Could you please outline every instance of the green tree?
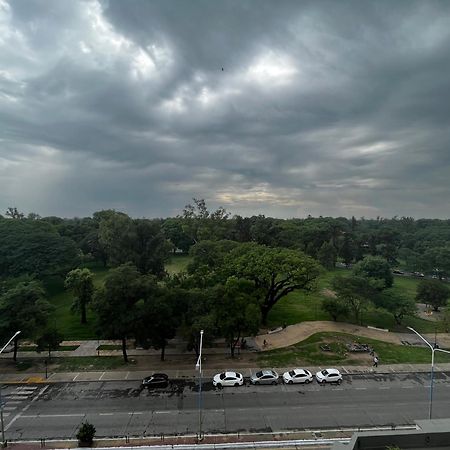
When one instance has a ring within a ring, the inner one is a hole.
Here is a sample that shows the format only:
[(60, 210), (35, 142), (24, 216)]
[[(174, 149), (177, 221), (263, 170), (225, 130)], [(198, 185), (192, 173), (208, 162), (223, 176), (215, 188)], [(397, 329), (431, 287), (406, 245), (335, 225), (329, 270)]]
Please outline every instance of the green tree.
[(416, 301), (423, 303), (427, 305), (431, 305), (435, 311), (438, 311), (440, 307), (446, 305), (448, 299), (450, 295), (450, 290), (445, 284), (438, 280), (421, 280), (417, 286), (416, 297)]
[(323, 300), (321, 305), (322, 309), (326, 312), (332, 317), (335, 322), (338, 321), (339, 317), (344, 317), (344, 318), (348, 315), (349, 311), (348, 305), (341, 300), (343, 299), (328, 297)]
[(78, 268), (69, 272), (65, 280), (65, 287), (72, 290), (75, 294), (75, 298), (71, 309), (81, 313), (81, 324), (87, 324), (86, 309), (91, 302), (94, 291), (93, 276), (92, 272), (86, 268)]
[(69, 239), (60, 236), (53, 225), (42, 220), (34, 220), (24, 219), (18, 220), (0, 219), (0, 277), (16, 277), (26, 274), (34, 275), (40, 278), (50, 275), (63, 275), (77, 264), (80, 253), (74, 242)]
[(124, 361), (128, 363), (127, 346), (127, 339), (135, 335), (140, 323), (142, 316), (138, 303), (146, 298), (154, 287), (154, 281), (152, 276), (142, 276), (134, 265), (128, 263), (120, 266), (114, 269), (110, 270), (105, 280), (104, 287), (97, 291), (94, 297), (93, 307), (97, 314), (97, 327), (99, 335), (103, 336), (108, 339), (120, 339), (122, 343), (122, 350)]
[(224, 285), (215, 286), (214, 293), (215, 298), (213, 308), (216, 322), (219, 334), (225, 338), (226, 343), (230, 349), (231, 357), (234, 358), (236, 346), (247, 331), (251, 335), (256, 335), (259, 329), (261, 322), (261, 315), (258, 301), (253, 294), (253, 284), (246, 280), (239, 280), (231, 276)]
[(263, 324), (267, 324), (267, 316), (274, 305), (282, 298), (291, 292), (298, 290), (308, 292), (315, 288), (315, 283), (320, 273), (320, 267), (317, 262), (310, 257), (298, 251), (278, 248), (271, 248), (253, 243), (245, 243), (237, 247), (228, 254), (224, 262), (223, 273), (229, 276), (236, 276), (237, 278), (249, 280), (253, 283), (255, 295), (259, 299)]
[(48, 351), (48, 356), (51, 360), (51, 352), (59, 349), (61, 343), (64, 339), (63, 335), (54, 327), (51, 327), (44, 330), (42, 334), (38, 337), (36, 341), (37, 347), (38, 352), (44, 351)]
[(381, 290), (392, 287), (393, 283), (393, 277), (390, 266), (384, 258), (376, 256), (368, 256), (354, 266), (353, 270), (353, 274), (358, 277), (363, 277), (370, 280), (373, 286)]
[(331, 270), (335, 267), (337, 259), (337, 252), (335, 248), (332, 244), (328, 242), (324, 242), (320, 248), (317, 254), (317, 259), (321, 264), (324, 267), (329, 270)]
[(416, 313), (417, 307), (414, 299), (403, 294), (397, 290), (393, 289), (388, 289), (384, 291), (378, 296), (375, 296), (375, 302), (377, 306), (380, 306), (390, 312), (393, 316), (397, 324), (401, 326), (404, 316), (411, 316)]
[(17, 361), (18, 339), (33, 339), (39, 335), (40, 330), (45, 329), (48, 321), (49, 315), (52, 309), (51, 305), (45, 299), (45, 292), (40, 283), (35, 280), (30, 282), (20, 282), (14, 287), (8, 290), (0, 296), (0, 335), (3, 339), (14, 334), (18, 329), (22, 332), (14, 342), (13, 360)]
[(332, 286), (338, 301), (346, 305), (353, 314), (356, 323), (362, 323), (362, 312), (369, 307), (371, 303), (370, 299), (374, 294), (374, 288), (367, 281), (366, 277), (352, 276), (348, 277), (338, 276), (332, 280)]
[(139, 343), (145, 348), (153, 347), (157, 350), (161, 349), (161, 361), (165, 361), (165, 350), (169, 340), (175, 337), (176, 331), (180, 323), (180, 318), (176, 308), (176, 299), (167, 289), (153, 288), (153, 293), (146, 298), (143, 303), (139, 304), (140, 310), (138, 316), (136, 336)]

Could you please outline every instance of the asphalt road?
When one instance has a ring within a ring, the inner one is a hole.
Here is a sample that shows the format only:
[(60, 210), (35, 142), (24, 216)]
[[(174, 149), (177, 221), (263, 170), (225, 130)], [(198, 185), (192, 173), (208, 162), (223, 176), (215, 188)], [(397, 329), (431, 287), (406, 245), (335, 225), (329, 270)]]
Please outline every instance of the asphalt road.
[[(203, 387), (203, 431), (207, 433), (243, 432), (274, 432), (292, 430), (334, 428), (357, 426), (413, 425), (414, 420), (428, 418), (429, 394), (429, 379), (427, 374), (391, 374), (387, 375), (361, 375), (345, 376), (342, 384), (321, 386), (315, 382), (309, 385), (245, 386), (234, 388), (214, 389), (210, 381), (205, 381)], [(74, 438), (78, 427), (82, 421), (87, 420), (95, 425), (98, 437), (148, 436), (162, 434), (196, 434), (199, 426), (198, 406), (199, 396), (197, 383), (179, 380), (167, 389), (143, 390), (137, 381), (105, 382), (87, 382), (29, 385), (5, 385), (3, 391), (5, 406), (5, 427), (7, 439)], [(436, 373), (434, 389), (433, 418), (450, 417), (450, 373)]]

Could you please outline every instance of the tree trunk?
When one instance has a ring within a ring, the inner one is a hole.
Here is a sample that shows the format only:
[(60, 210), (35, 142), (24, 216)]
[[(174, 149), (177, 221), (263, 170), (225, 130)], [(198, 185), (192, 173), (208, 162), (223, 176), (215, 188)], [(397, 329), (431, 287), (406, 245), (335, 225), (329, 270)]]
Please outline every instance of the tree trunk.
[(85, 324), (87, 323), (86, 310), (86, 306), (87, 305), (83, 304), (81, 306), (81, 324)]
[(231, 358), (235, 359), (234, 358), (235, 356), (235, 347), (233, 343), (230, 343), (230, 350)]
[(125, 363), (128, 363), (128, 359), (126, 347), (126, 337), (123, 337), (122, 340), (122, 351)]
[(163, 361), (165, 360), (165, 346), (164, 344), (161, 348), (161, 355), (160, 360)]
[(262, 323), (263, 325), (267, 325), (267, 320), (268, 314), (270, 310), (270, 309), (267, 305), (263, 304), (261, 307), (261, 313)]
[(16, 363), (17, 359), (18, 345), (18, 338), (15, 338), (14, 341), (14, 345), (13, 349), (14, 347), (13, 354), (13, 359)]

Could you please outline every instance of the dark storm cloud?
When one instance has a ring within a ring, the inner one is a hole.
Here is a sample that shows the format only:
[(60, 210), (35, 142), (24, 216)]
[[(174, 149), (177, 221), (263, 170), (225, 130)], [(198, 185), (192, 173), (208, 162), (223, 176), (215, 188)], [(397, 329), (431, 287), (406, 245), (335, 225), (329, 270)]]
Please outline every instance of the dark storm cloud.
[(68, 216), (87, 215), (102, 208), (116, 208), (137, 216), (165, 216), (177, 214), (192, 196), (206, 198), (212, 207), (224, 205), (231, 213), (272, 215), (286, 217), (311, 215), (378, 216), (402, 215), (444, 217), (449, 206), (450, 162), (448, 121), (450, 82), (450, 6), (449, 2), (371, 1), (193, 1), (177, 0), (80, 2), (0, 0), (0, 212), (13, 205), (27, 211)]

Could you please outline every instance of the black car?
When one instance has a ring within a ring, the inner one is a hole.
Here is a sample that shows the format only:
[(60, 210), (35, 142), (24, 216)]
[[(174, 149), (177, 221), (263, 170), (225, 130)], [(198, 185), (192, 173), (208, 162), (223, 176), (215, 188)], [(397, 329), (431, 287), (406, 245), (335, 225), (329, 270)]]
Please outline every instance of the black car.
[(156, 373), (147, 377), (142, 380), (142, 387), (153, 388), (164, 388), (168, 387), (169, 383), (169, 379), (167, 374), (161, 373)]

